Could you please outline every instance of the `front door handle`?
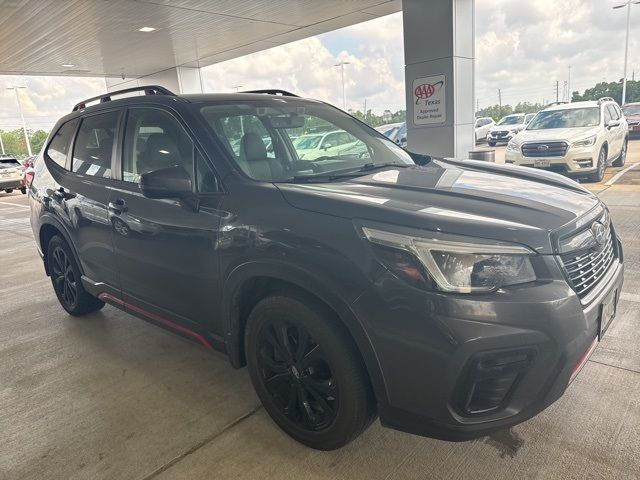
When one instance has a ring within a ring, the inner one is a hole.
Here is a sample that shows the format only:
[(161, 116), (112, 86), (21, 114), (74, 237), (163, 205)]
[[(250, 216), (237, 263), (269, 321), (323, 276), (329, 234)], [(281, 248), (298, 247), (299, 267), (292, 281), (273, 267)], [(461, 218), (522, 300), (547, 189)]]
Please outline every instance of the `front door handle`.
[(122, 199), (118, 199), (108, 203), (108, 210), (113, 213), (117, 215), (119, 215), (127, 211), (126, 202)]

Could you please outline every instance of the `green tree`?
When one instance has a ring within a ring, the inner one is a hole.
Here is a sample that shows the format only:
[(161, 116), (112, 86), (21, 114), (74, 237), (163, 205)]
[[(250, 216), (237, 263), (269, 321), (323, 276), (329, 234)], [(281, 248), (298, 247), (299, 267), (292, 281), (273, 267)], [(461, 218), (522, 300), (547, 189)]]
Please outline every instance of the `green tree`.
[(535, 113), (543, 109), (545, 106), (539, 103), (520, 102), (514, 106), (508, 104), (500, 106), (498, 104), (481, 109), (476, 113), (476, 117), (491, 117), (496, 121), (505, 116), (514, 113)]
[[(10, 131), (0, 131), (0, 135), (2, 135), (2, 139), (4, 146), (5, 154), (16, 156), (18, 158), (23, 158), (27, 156), (28, 152), (24, 137), (23, 130), (20, 128)], [(29, 136), (33, 155), (39, 153), (48, 135), (48, 132), (41, 130), (32, 131), (28, 130), (27, 132)]]
[(32, 152), (35, 155), (39, 153), (48, 135), (48, 132), (41, 130), (36, 130), (30, 133), (30, 140), (31, 144)]
[[(578, 91), (574, 91), (572, 95), (572, 101), (598, 100), (599, 98), (606, 97), (611, 97), (620, 104), (622, 100), (622, 81), (617, 82), (601, 82), (592, 87), (585, 90), (582, 95)], [(627, 103), (634, 102), (640, 102), (640, 81), (635, 81), (631, 80), (627, 81), (626, 100)]]

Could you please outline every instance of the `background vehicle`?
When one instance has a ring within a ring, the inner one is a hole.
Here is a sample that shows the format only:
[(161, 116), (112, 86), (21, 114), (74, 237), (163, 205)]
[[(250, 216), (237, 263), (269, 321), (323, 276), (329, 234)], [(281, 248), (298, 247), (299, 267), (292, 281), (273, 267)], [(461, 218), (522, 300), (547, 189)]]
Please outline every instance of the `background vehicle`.
[(23, 183), (25, 188), (29, 188), (33, 178), (34, 172), (34, 162), (37, 156), (34, 155), (26, 158), (22, 162), (24, 169)]
[(519, 132), (526, 126), (525, 121), (525, 114), (518, 113), (505, 116), (489, 129), (489, 133), (487, 137), (487, 141), (490, 146), (494, 146), (499, 143), (507, 143)]
[(483, 117), (481, 118), (477, 118), (475, 124), (475, 142), (477, 143), (482, 141), (486, 141), (490, 128), (495, 125), (495, 121), (489, 117)]
[[(410, 153), (335, 107), (279, 91), (280, 95), (249, 93), (176, 96), (161, 87), (143, 86), (146, 95), (112, 99), (131, 90), (113, 92), (79, 104), (57, 123), (37, 160), (29, 197), (34, 236), (61, 306), (72, 316), (98, 311), (106, 302), (212, 349), (226, 353), (234, 367), (247, 365), (255, 390), (272, 420), (294, 439), (317, 449), (335, 449), (356, 438), (378, 415), (385, 426), (447, 440), (473, 439), (527, 420), (560, 397), (612, 321), (623, 278), (622, 249), (606, 209), (596, 195), (558, 175), (479, 162), (438, 159)], [(319, 125), (355, 138), (360, 155), (338, 153), (302, 160), (290, 138)], [(274, 156), (268, 157), (264, 137), (270, 137)], [(239, 139), (238, 153), (231, 145)]]
[(622, 107), (622, 111), (628, 124), (629, 131), (629, 135), (635, 137), (640, 136), (640, 101), (635, 103), (627, 103)]
[(530, 113), (525, 115), (525, 119), (524, 121), (525, 125), (528, 125), (533, 118), (534, 118), (537, 113), (537, 112), (535, 113)]
[(350, 145), (357, 141), (356, 138), (344, 131), (333, 131), (329, 132), (316, 134), (308, 134), (295, 138), (292, 143), (297, 152), (300, 159), (309, 160), (313, 160), (325, 156), (334, 154), (346, 146)]
[(399, 129), (403, 124), (403, 122), (388, 124), (375, 127), (375, 129), (384, 135), (389, 139), (394, 140), (395, 136)]
[(17, 160), (13, 157), (9, 156), (0, 156), (0, 190), (4, 190), (7, 193), (12, 193), (14, 189), (20, 189), (24, 195), (26, 191), (24, 182), (24, 166)]
[(574, 177), (587, 178), (593, 181), (601, 181), (607, 165), (623, 166), (626, 160), (628, 129), (626, 121), (619, 107), (612, 99), (604, 98), (597, 101), (576, 102), (551, 106), (540, 112), (518, 136), (509, 142), (505, 155), (506, 162), (518, 165), (549, 169), (567, 174)]

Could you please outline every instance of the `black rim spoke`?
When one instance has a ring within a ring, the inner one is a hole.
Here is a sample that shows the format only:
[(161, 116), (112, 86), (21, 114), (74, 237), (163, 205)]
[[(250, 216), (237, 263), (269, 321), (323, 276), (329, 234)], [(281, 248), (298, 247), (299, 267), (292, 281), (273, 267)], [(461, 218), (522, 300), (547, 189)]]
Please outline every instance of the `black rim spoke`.
[(62, 301), (69, 307), (75, 305), (77, 297), (77, 285), (71, 263), (66, 253), (61, 247), (56, 247), (52, 253), (52, 260), (51, 264), (52, 274), (55, 289)]
[(319, 431), (328, 427), (334, 419), (338, 410), (338, 402), (337, 389), (331, 369), (322, 349), (314, 340), (306, 329), (300, 325), (279, 321), (272, 321), (263, 326), (258, 336), (258, 359), (264, 387), (274, 400), (275, 404), (288, 419), (305, 430)]

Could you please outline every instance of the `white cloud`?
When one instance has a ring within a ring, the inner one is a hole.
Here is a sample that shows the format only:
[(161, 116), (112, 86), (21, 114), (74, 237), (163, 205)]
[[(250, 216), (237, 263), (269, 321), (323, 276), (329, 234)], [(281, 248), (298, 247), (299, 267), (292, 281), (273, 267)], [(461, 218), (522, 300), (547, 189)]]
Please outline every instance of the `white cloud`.
[[(572, 90), (583, 90), (602, 80), (613, 81), (621, 78), (626, 17), (624, 10), (612, 10), (613, 0), (476, 0), (476, 94), (481, 106), (497, 103), (499, 88), (505, 103), (555, 99), (555, 81), (559, 80), (561, 89), (568, 75), (568, 65), (572, 66)], [(378, 113), (387, 108), (394, 110), (404, 108), (404, 66), (402, 17), (399, 13), (204, 68), (203, 73), (207, 91), (232, 91), (234, 86), (243, 84), (243, 89), (282, 88), (342, 106), (340, 70), (332, 65), (340, 61), (351, 62), (345, 68), (347, 108), (363, 109), (366, 98), (368, 107)], [(20, 92), (28, 125), (32, 128), (48, 128), (61, 116), (69, 112), (75, 102), (105, 91), (104, 80), (92, 78), (42, 77), (18, 78), (0, 75), (0, 129), (16, 128), (20, 125), (14, 93), (3, 87), (13, 83), (27, 83), (29, 88)], [(640, 5), (633, 9), (629, 67), (640, 78)]]

